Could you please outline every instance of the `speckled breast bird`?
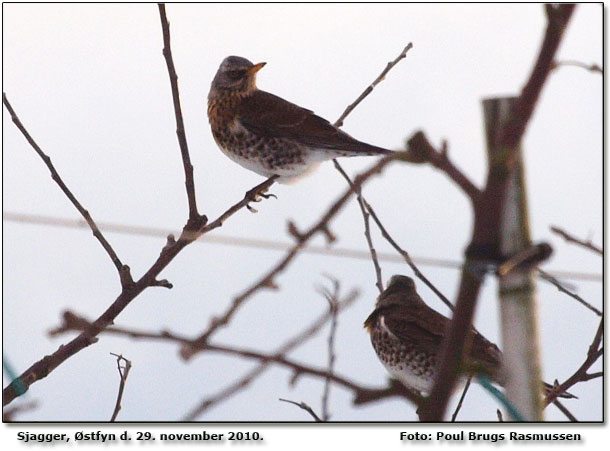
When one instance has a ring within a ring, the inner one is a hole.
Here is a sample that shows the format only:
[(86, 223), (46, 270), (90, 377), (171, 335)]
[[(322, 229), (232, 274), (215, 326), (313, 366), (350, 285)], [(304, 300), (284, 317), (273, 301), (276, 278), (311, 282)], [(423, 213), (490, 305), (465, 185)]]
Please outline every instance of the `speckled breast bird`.
[[(439, 361), (442, 341), (448, 324), (450, 320), (427, 305), (417, 293), (415, 283), (411, 278), (400, 275), (393, 275), (383, 293), (378, 297), (375, 310), (369, 315), (364, 324), (371, 337), (371, 342), (378, 357), (391, 375), (407, 387), (426, 394), (431, 390)], [(473, 329), (472, 342), (466, 366), (486, 375), (499, 385), (503, 385), (501, 366), (502, 354), (498, 347)], [(559, 396), (567, 399), (576, 397), (568, 393), (564, 393)], [(551, 385), (545, 384), (546, 391), (552, 389)]]
[(278, 182), (290, 182), (314, 168), (319, 162), (343, 156), (380, 156), (393, 151), (358, 141), (309, 110), (298, 106), (270, 93), (256, 89), (256, 74), (266, 63), (254, 64), (245, 58), (229, 55), (221, 64), (213, 80), (208, 97), (208, 116), (214, 138), (221, 150), (230, 158), (244, 167), (266, 177), (278, 176)]

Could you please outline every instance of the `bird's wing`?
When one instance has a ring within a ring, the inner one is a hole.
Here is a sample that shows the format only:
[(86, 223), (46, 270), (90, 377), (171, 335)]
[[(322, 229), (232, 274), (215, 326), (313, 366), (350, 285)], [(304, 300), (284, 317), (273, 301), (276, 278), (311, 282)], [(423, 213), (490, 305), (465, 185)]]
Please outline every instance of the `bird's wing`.
[(395, 307), (384, 315), (384, 321), (386, 326), (395, 336), (404, 341), (416, 344), (423, 349), (437, 352), (442, 340), (447, 319), (439, 313), (428, 308), (414, 306), (410, 306), (408, 311), (400, 307)]
[[(298, 106), (279, 97), (261, 90), (258, 90), (242, 100), (238, 110), (238, 116), (243, 126), (260, 136), (294, 139), (303, 144), (320, 149), (360, 151), (370, 153), (372, 147), (360, 142), (332, 125), (326, 120), (316, 115), (312, 111)], [(379, 149), (382, 154), (384, 149)]]

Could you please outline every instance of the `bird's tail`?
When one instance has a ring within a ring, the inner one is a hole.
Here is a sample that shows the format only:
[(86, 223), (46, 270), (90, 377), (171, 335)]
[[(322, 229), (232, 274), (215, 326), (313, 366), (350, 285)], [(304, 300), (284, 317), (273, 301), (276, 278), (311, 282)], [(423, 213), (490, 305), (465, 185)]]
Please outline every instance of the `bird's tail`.
[(357, 143), (359, 144), (340, 149), (334, 149), (333, 151), (339, 156), (380, 156), (390, 154), (395, 151), (375, 146), (362, 143)]

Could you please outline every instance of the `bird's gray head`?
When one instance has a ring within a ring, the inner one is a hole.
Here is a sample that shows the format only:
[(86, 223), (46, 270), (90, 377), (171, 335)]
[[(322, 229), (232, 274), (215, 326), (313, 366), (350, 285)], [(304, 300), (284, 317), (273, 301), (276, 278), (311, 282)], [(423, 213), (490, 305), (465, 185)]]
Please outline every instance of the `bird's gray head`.
[(230, 91), (247, 93), (256, 89), (256, 73), (267, 63), (262, 63), (254, 64), (246, 58), (235, 56), (229, 56), (223, 60), (213, 80), (210, 92), (211, 97), (215, 92)]

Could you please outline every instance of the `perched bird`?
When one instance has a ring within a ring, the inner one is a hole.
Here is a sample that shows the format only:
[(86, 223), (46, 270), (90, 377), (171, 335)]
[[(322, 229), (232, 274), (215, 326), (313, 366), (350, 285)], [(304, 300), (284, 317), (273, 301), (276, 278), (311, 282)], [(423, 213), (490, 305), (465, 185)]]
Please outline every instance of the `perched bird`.
[[(448, 324), (450, 320), (427, 305), (417, 293), (414, 281), (408, 277), (400, 275), (393, 275), (383, 293), (378, 297), (375, 310), (369, 315), (364, 324), (370, 335), (373, 347), (379, 358), (390, 374), (401, 382), (407, 387), (426, 394), (431, 390), (439, 361), (441, 344)], [(489, 341), (479, 333), (472, 329), (473, 337), (467, 361), (467, 366), (490, 377), (495, 382), (503, 386), (503, 377), (501, 369), (502, 354), (496, 345)], [(576, 398), (568, 393), (561, 393), (560, 398)], [(550, 384), (544, 384), (547, 391), (553, 388)]]
[(384, 155), (392, 151), (358, 141), (312, 112), (256, 87), (256, 74), (266, 63), (254, 64), (242, 57), (228, 56), (221, 64), (213, 80), (208, 97), (208, 116), (214, 138), (217, 144), (227, 156), (244, 167), (266, 177), (278, 176), (278, 182), (290, 182), (314, 168), (319, 162), (343, 156)]

